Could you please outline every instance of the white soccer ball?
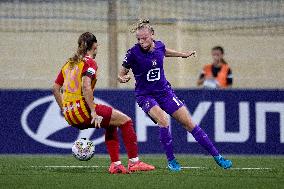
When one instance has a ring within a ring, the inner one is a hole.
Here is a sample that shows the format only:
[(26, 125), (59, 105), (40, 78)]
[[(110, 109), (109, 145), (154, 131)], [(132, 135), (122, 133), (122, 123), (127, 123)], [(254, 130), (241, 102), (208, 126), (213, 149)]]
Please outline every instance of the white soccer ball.
[(72, 153), (75, 158), (81, 161), (86, 161), (91, 159), (94, 155), (95, 150), (95, 146), (94, 146), (93, 142), (85, 138), (81, 138), (81, 139), (75, 141), (72, 147)]

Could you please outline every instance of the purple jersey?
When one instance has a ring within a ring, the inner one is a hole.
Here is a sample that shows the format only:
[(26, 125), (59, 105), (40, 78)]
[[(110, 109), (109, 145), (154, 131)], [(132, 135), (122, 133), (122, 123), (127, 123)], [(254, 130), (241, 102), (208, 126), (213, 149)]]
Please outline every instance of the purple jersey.
[(155, 47), (153, 51), (149, 52), (142, 49), (139, 44), (135, 44), (132, 48), (128, 50), (123, 62), (123, 66), (128, 69), (132, 69), (132, 71), (135, 77), (136, 82), (135, 87), (135, 91), (136, 95), (155, 94), (165, 90), (169, 83), (166, 79), (164, 72), (163, 65), (165, 54), (165, 45), (160, 41), (154, 41)]

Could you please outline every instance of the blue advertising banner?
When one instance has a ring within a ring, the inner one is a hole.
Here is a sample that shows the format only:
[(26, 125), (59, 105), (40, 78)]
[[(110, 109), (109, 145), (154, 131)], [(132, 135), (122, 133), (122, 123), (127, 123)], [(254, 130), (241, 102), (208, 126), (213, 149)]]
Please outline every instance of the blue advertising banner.
[[(208, 134), (222, 153), (239, 154), (284, 154), (284, 91), (278, 90), (176, 90), (177, 95), (187, 106), (195, 122), (201, 126)], [(71, 146), (75, 140), (82, 137), (89, 138), (94, 141), (97, 153), (106, 153), (106, 149), (104, 143), (104, 129), (91, 129), (80, 131), (69, 126), (60, 113), (60, 111), (50, 91), (46, 90), (0, 90), (1, 109), (0, 120), (0, 153), (5, 154), (14, 153), (18, 154), (23, 153), (71, 153)], [(140, 153), (163, 153), (158, 137), (158, 128), (145, 114), (138, 106), (135, 101), (135, 97), (133, 91), (121, 90), (98, 90), (95, 93), (97, 103), (107, 104), (122, 111), (131, 117), (135, 124), (139, 146)], [(207, 154), (182, 127), (176, 121), (169, 117), (174, 140), (175, 153)], [(125, 152), (122, 144), (122, 152)]]

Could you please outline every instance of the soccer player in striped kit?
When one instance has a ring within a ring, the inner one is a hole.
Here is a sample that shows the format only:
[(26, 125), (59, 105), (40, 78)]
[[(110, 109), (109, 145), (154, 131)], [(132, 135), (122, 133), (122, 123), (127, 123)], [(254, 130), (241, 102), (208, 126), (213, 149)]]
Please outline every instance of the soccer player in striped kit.
[[(156, 168), (139, 160), (138, 155), (137, 137), (133, 127), (133, 122), (128, 116), (113, 108), (93, 102), (94, 98), (93, 93), (97, 79), (98, 66), (93, 58), (96, 56), (98, 46), (96, 37), (92, 33), (86, 32), (81, 35), (78, 40), (78, 49), (75, 55), (67, 61), (60, 71), (55, 81), (53, 88), (53, 93), (57, 102), (61, 109), (67, 122), (71, 125), (79, 129), (96, 128), (104, 127), (106, 131), (105, 138), (105, 142), (112, 162), (109, 168), (109, 172), (113, 174), (121, 173), (125, 174), (129, 171), (148, 171), (153, 170)], [(117, 127), (121, 130), (123, 140), (129, 159), (128, 166), (128, 170), (122, 165), (119, 156), (119, 143)], [(63, 94), (59, 91), (63, 89)]]
[(139, 20), (132, 32), (136, 32), (136, 36), (138, 43), (128, 50), (123, 62), (118, 78), (119, 82), (124, 83), (128, 82), (131, 79), (128, 73), (131, 68), (136, 81), (135, 88), (135, 92), (137, 103), (150, 118), (159, 125), (160, 137), (160, 141), (166, 153), (168, 161), (168, 168), (172, 171), (180, 171), (181, 167), (175, 157), (173, 152), (172, 137), (169, 128), (169, 124), (167, 114), (171, 115), (176, 120), (189, 132), (192, 134), (196, 141), (212, 155), (219, 166), (226, 169), (232, 167), (232, 162), (223, 158), (213, 144), (205, 132), (198, 125), (194, 124), (187, 109), (175, 94), (165, 76), (163, 67), (164, 57), (178, 57), (187, 58), (195, 54), (195, 51), (185, 52), (180, 52), (166, 48), (163, 42), (154, 40), (154, 28), (149, 24), (149, 20)]

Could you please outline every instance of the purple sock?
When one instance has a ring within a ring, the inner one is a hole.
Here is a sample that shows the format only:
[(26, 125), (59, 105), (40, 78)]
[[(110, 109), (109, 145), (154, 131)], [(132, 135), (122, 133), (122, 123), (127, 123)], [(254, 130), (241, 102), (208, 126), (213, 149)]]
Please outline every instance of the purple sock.
[(161, 127), (159, 128), (160, 134), (160, 141), (166, 154), (168, 161), (170, 161), (174, 159), (175, 159), (174, 153), (173, 152), (172, 137), (168, 126), (166, 129), (165, 127)]
[(204, 148), (213, 156), (218, 156), (219, 154), (218, 150), (215, 147), (207, 135), (200, 127), (196, 125), (196, 126), (192, 131), (191, 133), (197, 142)]

